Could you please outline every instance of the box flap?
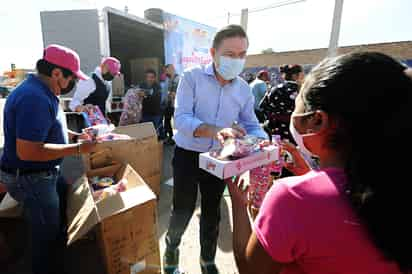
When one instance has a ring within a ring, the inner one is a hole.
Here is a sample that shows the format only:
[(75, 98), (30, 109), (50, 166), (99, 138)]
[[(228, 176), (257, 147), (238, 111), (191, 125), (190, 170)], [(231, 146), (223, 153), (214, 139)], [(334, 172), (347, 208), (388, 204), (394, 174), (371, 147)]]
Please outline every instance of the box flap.
[(126, 191), (113, 196), (107, 198), (99, 202), (96, 206), (97, 206), (100, 219), (103, 220), (111, 216), (118, 214), (136, 206), (142, 204), (152, 200), (157, 200), (155, 195), (146, 184), (140, 185)]
[[(163, 153), (163, 144), (158, 142), (156, 133), (152, 124), (153, 123), (145, 123), (140, 124), (116, 128), (116, 132), (123, 134), (127, 134), (135, 138), (134, 139), (128, 140), (109, 141), (101, 143), (96, 146), (97, 151), (109, 150), (113, 160), (125, 164), (130, 164), (133, 169), (145, 180), (156, 194), (159, 194), (160, 190), (160, 180), (162, 171)], [(83, 157), (86, 171), (91, 169), (91, 162), (89, 158), (93, 156), (88, 155)]]
[(18, 202), (13, 199), (8, 192), (1, 201), (0, 204), (0, 218), (17, 218), (22, 216), (23, 210), (22, 206), (18, 204)]
[(150, 123), (142, 123), (133, 125), (117, 127), (114, 131), (115, 133), (128, 135), (133, 138), (138, 139), (142, 139), (152, 137), (157, 137), (156, 131), (152, 123), (148, 122)]
[[(144, 178), (150, 177), (161, 173), (161, 168), (162, 160), (160, 157), (162, 153), (162, 149), (156, 138), (137, 139), (129, 140), (121, 140), (99, 143), (96, 147), (98, 151), (108, 148), (112, 150), (113, 160), (126, 164), (127, 163), (129, 164)], [(88, 166), (85, 168), (90, 171), (90, 161)], [(87, 161), (85, 161), (86, 165)]]
[(68, 244), (71, 244), (88, 233), (94, 226), (106, 218), (120, 213), (136, 206), (152, 200), (156, 200), (156, 196), (145, 183), (143, 180), (130, 165), (115, 164), (107, 167), (89, 171), (86, 176), (106, 176), (115, 177), (115, 180), (118, 181), (123, 178), (128, 180), (126, 192), (119, 193), (115, 195), (102, 200), (96, 204), (93, 198), (91, 189), (87, 177), (83, 176), (71, 186), (68, 195), (68, 206), (67, 210), (68, 224)]
[(128, 183), (127, 182), (127, 187), (128, 189), (136, 187), (142, 185), (146, 185), (145, 181), (142, 178), (130, 165), (125, 165), (119, 172), (121, 176), (121, 177), (119, 180), (123, 178), (127, 179)]
[(83, 176), (72, 185), (70, 185), (69, 190), (67, 196), (67, 210), (68, 232), (68, 245), (74, 242), (88, 233), (99, 221), (99, 219), (95, 205), (88, 182), (87, 177)]
[(97, 203), (98, 214), (99, 214), (101, 221), (108, 217), (117, 214), (133, 207), (151, 200), (156, 199), (156, 197), (140, 176), (138, 175), (130, 165), (125, 165), (118, 169), (116, 175), (116, 180), (118, 181), (124, 178), (128, 180), (127, 187), (127, 191), (119, 193), (113, 196), (107, 198)]

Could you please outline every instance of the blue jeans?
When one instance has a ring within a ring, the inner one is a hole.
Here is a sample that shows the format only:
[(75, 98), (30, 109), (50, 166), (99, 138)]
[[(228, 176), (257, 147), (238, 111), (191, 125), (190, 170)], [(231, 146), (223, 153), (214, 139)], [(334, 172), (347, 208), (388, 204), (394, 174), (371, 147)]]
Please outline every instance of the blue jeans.
[(66, 237), (65, 228), (65, 213), (66, 194), (67, 186), (63, 178), (57, 170), (51, 170), (51, 171), (19, 176), (1, 172), (1, 179), (5, 184), (10, 195), (24, 207), (24, 216), (28, 225), (31, 234), (32, 254), (32, 270), (33, 274), (44, 274), (59, 273), (60, 264), (63, 260), (63, 251)]
[(162, 125), (162, 115), (143, 115), (142, 120), (143, 124), (145, 122), (152, 122), (154, 125), (156, 131), (159, 137), (161, 132), (160, 132)]

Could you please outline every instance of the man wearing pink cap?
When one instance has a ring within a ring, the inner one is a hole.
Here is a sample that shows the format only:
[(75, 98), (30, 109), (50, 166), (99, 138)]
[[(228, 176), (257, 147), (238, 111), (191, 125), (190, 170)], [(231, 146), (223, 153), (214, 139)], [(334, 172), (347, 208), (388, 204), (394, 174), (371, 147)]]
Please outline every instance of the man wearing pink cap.
[(80, 71), (80, 60), (76, 52), (63, 46), (51, 45), (44, 50), (43, 58), (38, 61), (36, 66), (38, 74), (30, 76), (23, 82), (8, 96), (4, 110), (4, 134), (5, 140), (0, 169), (0, 180), (6, 187), (10, 195), (21, 204), (24, 205), (25, 217), (31, 231), (32, 261), (32, 273), (39, 274), (60, 273), (61, 268), (58, 264), (62, 261), (63, 255), (59, 250), (64, 247), (65, 230), (64, 226), (65, 198), (66, 185), (60, 174), (60, 166), (64, 157), (92, 152), (95, 147), (95, 143), (82, 143), (68, 144), (68, 138), (73, 137), (73, 133), (68, 132), (63, 111), (59, 106), (59, 95), (65, 94), (71, 91), (78, 79), (87, 79), (86, 75)]
[(111, 85), (107, 82), (111, 82), (114, 78), (116, 76), (120, 74), (121, 65), (119, 60), (113, 57), (108, 57), (103, 59), (100, 65), (95, 70), (92, 74), (91, 78), (83, 81), (79, 81), (76, 88), (74, 95), (71, 102), (69, 106), (72, 111), (80, 112), (84, 111), (86, 105), (94, 105), (99, 107), (103, 114), (106, 114), (106, 102), (111, 90)]

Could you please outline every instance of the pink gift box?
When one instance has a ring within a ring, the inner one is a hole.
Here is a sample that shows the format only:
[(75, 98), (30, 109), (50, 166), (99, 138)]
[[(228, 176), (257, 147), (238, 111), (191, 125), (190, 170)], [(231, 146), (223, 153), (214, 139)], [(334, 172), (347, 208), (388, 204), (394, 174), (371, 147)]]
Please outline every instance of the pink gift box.
[(92, 106), (94, 107), (90, 107), (85, 111), (87, 123), (88, 123), (88, 127), (97, 125), (101, 124), (105, 124), (107, 125), (108, 123), (105, 117), (101, 111), (98, 106)]
[(199, 167), (212, 174), (219, 178), (224, 179), (239, 175), (245, 172), (269, 163), (274, 162), (279, 160), (279, 155), (280, 151), (279, 146), (275, 145), (271, 145), (262, 148), (260, 151), (255, 152), (248, 156), (235, 160), (231, 161), (227, 160), (220, 160), (215, 158), (211, 156), (209, 152), (201, 153), (199, 157)]

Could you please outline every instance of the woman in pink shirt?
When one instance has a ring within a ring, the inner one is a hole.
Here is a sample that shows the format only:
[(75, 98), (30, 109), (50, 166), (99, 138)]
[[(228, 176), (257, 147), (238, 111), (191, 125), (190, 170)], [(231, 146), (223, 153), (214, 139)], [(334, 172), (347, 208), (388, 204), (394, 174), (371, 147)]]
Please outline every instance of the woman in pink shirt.
[(409, 211), (411, 207), (412, 183), (404, 176), (411, 163), (400, 160), (403, 155), (411, 155), (412, 147), (409, 143), (412, 137), (412, 124), (410, 120), (412, 107), (412, 80), (404, 74), (405, 68), (398, 62), (385, 54), (367, 52), (350, 54), (322, 61), (307, 77), (297, 98), (294, 112), (291, 118), (291, 132), (301, 150), (320, 158), (320, 170), (310, 171), (303, 175), (282, 179), (276, 182), (265, 198), (258, 216), (252, 227), (247, 225), (248, 219), (242, 183), (228, 182), (232, 198), (234, 253), (240, 274), (249, 273), (269, 274), (280, 273), (314, 273), (377, 274), (408, 273), (412, 268), (412, 224)]

